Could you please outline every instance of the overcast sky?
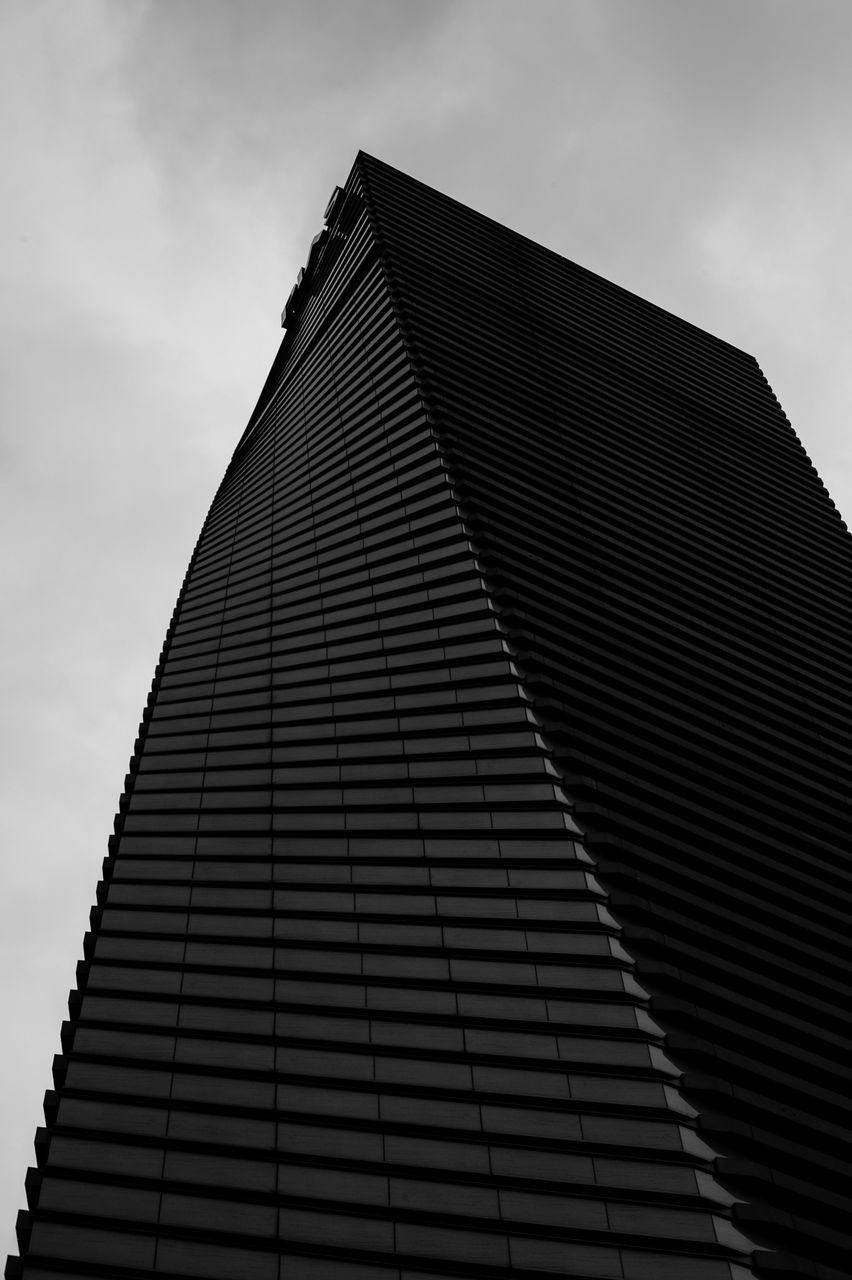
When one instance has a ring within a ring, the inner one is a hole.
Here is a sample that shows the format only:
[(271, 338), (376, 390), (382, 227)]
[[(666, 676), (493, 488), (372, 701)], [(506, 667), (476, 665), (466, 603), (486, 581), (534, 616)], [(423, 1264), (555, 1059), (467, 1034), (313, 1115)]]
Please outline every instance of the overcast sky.
[(847, 0), (159, 0), (0, 0), (0, 285), (2, 444), (3, 859), (1, 1005), (9, 1044), (0, 1056), (3, 1145), (0, 1196), (8, 1247), (58, 1035), (127, 763), (167, 623), (204, 515), (278, 347), (278, 317), (334, 185), (344, 181), (359, 147), (755, 354), (841, 511), (852, 514), (852, 464), (846, 429), (852, 381), (849, 353), (852, 199), (852, 9)]

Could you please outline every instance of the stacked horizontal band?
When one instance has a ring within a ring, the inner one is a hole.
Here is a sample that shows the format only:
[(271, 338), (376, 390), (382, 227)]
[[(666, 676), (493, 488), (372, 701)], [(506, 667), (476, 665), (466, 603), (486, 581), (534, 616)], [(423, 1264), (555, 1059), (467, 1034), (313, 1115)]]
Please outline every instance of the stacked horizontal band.
[(723, 1151), (726, 1180), (744, 1201), (736, 1216), (763, 1240), (791, 1256), (766, 1258), (774, 1274), (850, 1273), (852, 1254), (843, 1186), (849, 1177), (849, 913), (852, 885), (848, 854), (850, 736), (850, 541), (837, 513), (752, 358), (369, 158), (364, 159), (374, 215), (410, 351), (487, 580), (528, 692), (561, 768), (642, 979), (653, 990), (652, 1011), (665, 1026), (708, 1137)]
[(16, 1274), (38, 1277), (246, 1277), (250, 1280), (534, 1280), (548, 1276), (746, 1280), (749, 1243), (731, 1223), (731, 1199), (712, 1178), (713, 1152), (701, 1138), (581, 837), (479, 567), (410, 361), (361, 184), (359, 161), (253, 418), (211, 509), (178, 602), (134, 756), (50, 1095)]

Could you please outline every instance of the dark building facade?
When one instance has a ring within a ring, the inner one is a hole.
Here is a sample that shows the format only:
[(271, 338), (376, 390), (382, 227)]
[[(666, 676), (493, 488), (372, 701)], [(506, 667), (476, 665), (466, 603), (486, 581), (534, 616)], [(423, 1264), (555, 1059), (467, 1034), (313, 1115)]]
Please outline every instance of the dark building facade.
[(845, 1198), (849, 1169), (849, 537), (754, 359), (362, 154), (334, 199), (286, 310), (282, 348), (208, 515), (173, 615), (132, 759), (45, 1111), (8, 1278), (163, 1280), (541, 1280), (552, 1275), (623, 1280), (840, 1280), (852, 1271)]

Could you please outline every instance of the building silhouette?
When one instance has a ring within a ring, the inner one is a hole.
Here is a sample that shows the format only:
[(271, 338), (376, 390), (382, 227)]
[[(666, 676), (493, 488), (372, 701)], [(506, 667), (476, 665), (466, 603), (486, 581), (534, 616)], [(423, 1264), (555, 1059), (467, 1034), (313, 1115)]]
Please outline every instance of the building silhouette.
[(552, 1275), (627, 1280), (840, 1280), (852, 1271), (845, 1197), (849, 1168), (849, 536), (753, 358), (360, 153), (345, 187), (336, 191), (284, 313), (285, 339), (207, 518), (178, 599), (137, 740), (40, 1131), (9, 1277), (294, 1280), (538, 1280)]

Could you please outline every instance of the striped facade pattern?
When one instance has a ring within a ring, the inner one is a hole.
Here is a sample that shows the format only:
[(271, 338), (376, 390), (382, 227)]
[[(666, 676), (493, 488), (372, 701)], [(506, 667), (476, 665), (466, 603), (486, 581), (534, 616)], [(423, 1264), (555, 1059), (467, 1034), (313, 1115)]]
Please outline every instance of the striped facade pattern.
[(772, 1275), (852, 1274), (850, 1230), (850, 907), (852, 875), (848, 851), (852, 708), (850, 651), (852, 542), (754, 359), (373, 161), (368, 164), (377, 225), (437, 430), (518, 662), (624, 932), (702, 1119), (702, 1130), (722, 1152), (726, 1181), (744, 1201), (737, 1218), (775, 1247)]
[[(830, 664), (843, 641), (830, 591), (843, 528), (752, 361), (361, 154), (287, 312), (288, 330), (256, 411), (213, 503), (181, 592), (139, 734), (45, 1111), (10, 1279), (245, 1277), (249, 1280), (541, 1280), (553, 1274), (638, 1280), (746, 1280), (752, 1274), (838, 1276), (840, 1073), (843, 861), (829, 831), (841, 812), (842, 728)], [(812, 532), (815, 565), (802, 565), (797, 512)]]

